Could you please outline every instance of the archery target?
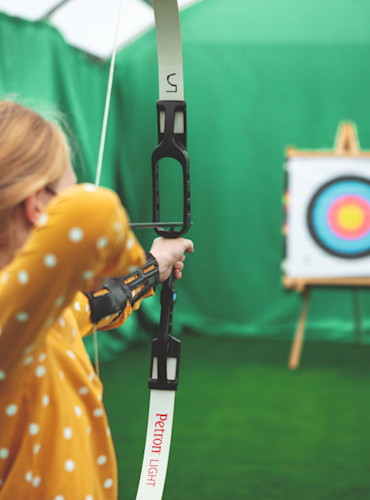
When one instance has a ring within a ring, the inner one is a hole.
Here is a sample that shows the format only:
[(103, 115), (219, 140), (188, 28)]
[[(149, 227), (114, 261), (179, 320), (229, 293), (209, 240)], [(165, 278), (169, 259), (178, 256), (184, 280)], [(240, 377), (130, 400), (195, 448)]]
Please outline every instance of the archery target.
[(308, 207), (308, 226), (312, 236), (319, 246), (331, 254), (345, 258), (358, 258), (370, 254), (370, 181), (362, 177), (340, 177), (330, 181), (320, 188), (314, 195)]
[(287, 211), (287, 223), (285, 272), (288, 276), (297, 277), (361, 277), (370, 276), (370, 159), (365, 158), (319, 157), (296, 157), (287, 162), (287, 184), (289, 195), (289, 205)]

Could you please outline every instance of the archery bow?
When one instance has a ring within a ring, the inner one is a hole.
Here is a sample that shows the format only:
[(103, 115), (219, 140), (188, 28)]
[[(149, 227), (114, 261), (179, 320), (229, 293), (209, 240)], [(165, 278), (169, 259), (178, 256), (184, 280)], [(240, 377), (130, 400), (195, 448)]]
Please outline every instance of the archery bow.
[[(152, 153), (153, 208), (153, 220), (157, 234), (167, 238), (173, 238), (181, 236), (187, 232), (191, 224), (189, 166), (189, 158), (186, 148), (186, 104), (184, 94), (181, 34), (177, 0), (153, 0), (156, 25), (158, 56), (159, 95), (160, 99), (157, 103), (158, 129), (158, 145)], [(142, 467), (136, 500), (160, 500), (163, 494), (170, 448), (174, 408), (175, 392), (178, 385), (180, 354), (180, 341), (172, 336), (172, 322), (173, 310), (176, 299), (175, 281), (173, 270), (167, 281), (163, 283), (161, 293), (161, 312), (158, 338), (153, 340), (152, 347), (149, 387), (151, 389), (147, 433)], [(172, 158), (182, 166), (183, 190), (183, 219), (181, 223), (175, 223), (166, 229), (160, 221), (159, 176), (159, 162), (165, 158)]]
[[(191, 225), (190, 198), (189, 159), (186, 147), (186, 103), (184, 99), (183, 68), (181, 34), (177, 0), (153, 0), (157, 39), (158, 57), (159, 99), (157, 103), (158, 135), (158, 145), (153, 152), (152, 157), (153, 209), (153, 223), (133, 223), (130, 227), (143, 228), (153, 227), (158, 235), (167, 238), (174, 238), (184, 235)], [(147, 432), (142, 468), (136, 500), (161, 500), (163, 492), (169, 455), (174, 409), (175, 392), (178, 384), (180, 353), (180, 341), (172, 336), (172, 322), (173, 310), (176, 299), (175, 280), (173, 270), (167, 281), (163, 283), (161, 293), (161, 313), (158, 338), (153, 340), (149, 384), (151, 390)], [(160, 221), (159, 162), (166, 158), (172, 158), (182, 166), (183, 192), (183, 222), (164, 223)], [(112, 87), (121, 11), (122, 11), (122, 0), (120, 0), (114, 46), (110, 67), (95, 185), (99, 185), (101, 173)], [(97, 336), (94, 331), (94, 344), (96, 367), (99, 372)]]

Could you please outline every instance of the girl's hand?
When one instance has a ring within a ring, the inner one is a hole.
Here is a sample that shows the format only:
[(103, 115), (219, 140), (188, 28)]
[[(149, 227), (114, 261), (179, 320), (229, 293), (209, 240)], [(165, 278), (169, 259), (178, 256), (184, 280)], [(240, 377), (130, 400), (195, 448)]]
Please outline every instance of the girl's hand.
[(176, 239), (158, 237), (154, 240), (150, 252), (157, 260), (159, 267), (159, 276), (160, 282), (164, 282), (170, 275), (172, 268), (174, 268), (174, 275), (176, 279), (180, 279), (182, 276), (182, 272), (184, 267), (185, 253), (194, 253), (194, 246), (192, 240), (181, 238), (174, 238)]

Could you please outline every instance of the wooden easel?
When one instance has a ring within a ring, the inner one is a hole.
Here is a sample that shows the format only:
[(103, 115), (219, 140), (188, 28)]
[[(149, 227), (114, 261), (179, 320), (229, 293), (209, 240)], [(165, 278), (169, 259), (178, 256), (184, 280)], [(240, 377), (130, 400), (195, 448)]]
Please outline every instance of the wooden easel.
[[(300, 278), (283, 276), (283, 285), (288, 289), (294, 289), (303, 295), (303, 306), (294, 337), (292, 343), (288, 364), (289, 369), (295, 369), (299, 366), (304, 339), (305, 326), (308, 314), (309, 298), (311, 288), (315, 286), (333, 286), (354, 287), (354, 323), (357, 334), (357, 342), (361, 344), (361, 310), (358, 292), (358, 287), (366, 287), (370, 286), (370, 277), (362, 278)], [(289, 160), (295, 157), (340, 157), (363, 158), (370, 158), (370, 151), (361, 151), (360, 149), (355, 126), (351, 123), (342, 123), (339, 127), (335, 146), (333, 150), (323, 151), (315, 151), (299, 150), (291, 147), (287, 149), (286, 155)]]

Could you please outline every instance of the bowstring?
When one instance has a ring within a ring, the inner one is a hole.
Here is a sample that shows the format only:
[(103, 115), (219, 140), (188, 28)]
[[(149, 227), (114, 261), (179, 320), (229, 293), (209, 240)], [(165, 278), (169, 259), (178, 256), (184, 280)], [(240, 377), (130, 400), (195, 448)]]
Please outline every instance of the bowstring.
[[(94, 185), (99, 186), (100, 184), (104, 154), (107, 130), (109, 113), (111, 100), (112, 91), (116, 57), (118, 46), (118, 38), (121, 18), (122, 10), (123, 0), (119, 0), (118, 5), (118, 12), (114, 38), (113, 48), (110, 65), (109, 72), (105, 103), (102, 126), (99, 149), (98, 157), (95, 180)], [(93, 330), (94, 360), (95, 368), (97, 375), (100, 376), (99, 356), (98, 347), (98, 341), (96, 325), (94, 323)]]

